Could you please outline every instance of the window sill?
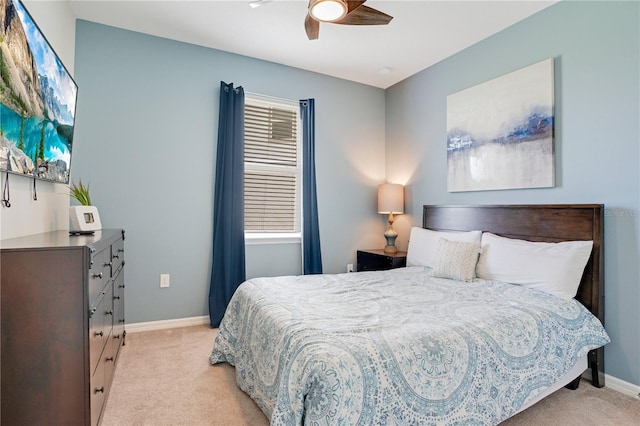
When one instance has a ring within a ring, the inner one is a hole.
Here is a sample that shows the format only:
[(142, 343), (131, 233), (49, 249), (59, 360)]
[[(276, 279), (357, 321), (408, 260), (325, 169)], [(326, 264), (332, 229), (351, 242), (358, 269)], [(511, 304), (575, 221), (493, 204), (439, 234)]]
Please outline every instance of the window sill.
[(301, 243), (301, 233), (245, 233), (245, 244), (248, 245), (276, 244), (288, 244)]

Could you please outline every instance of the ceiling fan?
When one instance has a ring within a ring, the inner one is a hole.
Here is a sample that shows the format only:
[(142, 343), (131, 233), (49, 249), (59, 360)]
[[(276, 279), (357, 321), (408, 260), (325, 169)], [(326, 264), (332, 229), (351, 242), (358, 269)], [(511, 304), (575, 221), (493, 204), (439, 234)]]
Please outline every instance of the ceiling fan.
[(319, 28), (320, 22), (325, 22), (344, 25), (386, 25), (394, 18), (386, 14), (377, 10), (364, 5), (367, 0), (359, 0), (355, 1), (347, 0), (310, 0), (307, 15), (305, 19), (305, 29), (309, 40), (317, 39), (319, 35)]
[[(307, 14), (304, 25), (309, 40), (317, 39), (319, 35), (319, 28), (320, 22), (323, 22), (346, 25), (386, 25), (394, 18), (386, 14), (377, 10), (364, 5), (367, 0), (310, 0)], [(273, 0), (256, 0), (249, 3), (253, 9)]]

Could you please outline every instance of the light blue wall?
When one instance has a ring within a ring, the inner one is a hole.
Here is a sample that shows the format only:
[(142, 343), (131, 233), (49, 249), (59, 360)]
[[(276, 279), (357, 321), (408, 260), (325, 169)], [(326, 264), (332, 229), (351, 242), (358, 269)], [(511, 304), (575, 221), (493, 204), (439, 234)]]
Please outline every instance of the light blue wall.
[[(640, 228), (639, 224), (640, 164), (639, 6), (638, 2), (567, 2), (563, 1), (504, 31), (388, 89), (386, 93), (387, 127), (387, 179), (407, 182), (408, 208), (413, 224), (420, 225), (422, 204), (525, 203), (604, 203), (606, 208), (605, 227), (605, 270), (606, 274), (605, 325), (613, 341), (605, 349), (606, 373), (640, 386)], [(556, 135), (556, 187), (548, 189), (448, 193), (446, 187), (446, 97), (450, 94), (550, 57), (555, 59)], [(406, 228), (400, 237), (406, 245)]]
[[(79, 86), (76, 129), (72, 162), (72, 179), (90, 182), (93, 202), (98, 206), (104, 227), (126, 228), (126, 319), (130, 323), (207, 315), (208, 286), (210, 277), (214, 171), (220, 81), (233, 82), (249, 92), (287, 99), (316, 98), (316, 161), (320, 231), (325, 273), (344, 272), (348, 263), (355, 263), (355, 252), (358, 248), (383, 245), (383, 225), (375, 210), (376, 185), (384, 181), (385, 96), (383, 90), (268, 62), (83, 21), (77, 21), (75, 78)], [(300, 274), (300, 245), (250, 246), (247, 250), (247, 276)], [(171, 273), (171, 288), (159, 289), (160, 273)]]

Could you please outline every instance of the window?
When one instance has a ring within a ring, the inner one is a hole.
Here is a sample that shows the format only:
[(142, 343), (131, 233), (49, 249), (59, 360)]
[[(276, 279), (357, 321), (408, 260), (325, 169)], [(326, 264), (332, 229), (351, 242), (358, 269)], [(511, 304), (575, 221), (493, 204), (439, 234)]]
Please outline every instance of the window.
[(299, 107), (297, 102), (278, 101), (253, 95), (245, 95), (245, 106), (244, 163), (245, 167), (244, 188), (244, 203), (245, 233), (247, 241), (252, 243), (269, 242), (287, 242), (300, 240), (301, 224), (301, 172), (302, 168), (301, 143), (299, 133)]

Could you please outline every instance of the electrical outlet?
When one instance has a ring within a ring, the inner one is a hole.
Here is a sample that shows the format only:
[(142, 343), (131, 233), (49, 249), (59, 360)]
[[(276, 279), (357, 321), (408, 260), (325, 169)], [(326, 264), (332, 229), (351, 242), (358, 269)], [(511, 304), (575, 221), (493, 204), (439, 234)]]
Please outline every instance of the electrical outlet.
[(354, 269), (353, 264), (349, 263), (351, 264), (347, 264), (347, 273), (355, 272), (354, 271)]
[(166, 288), (170, 287), (170, 274), (160, 274), (160, 288)]

